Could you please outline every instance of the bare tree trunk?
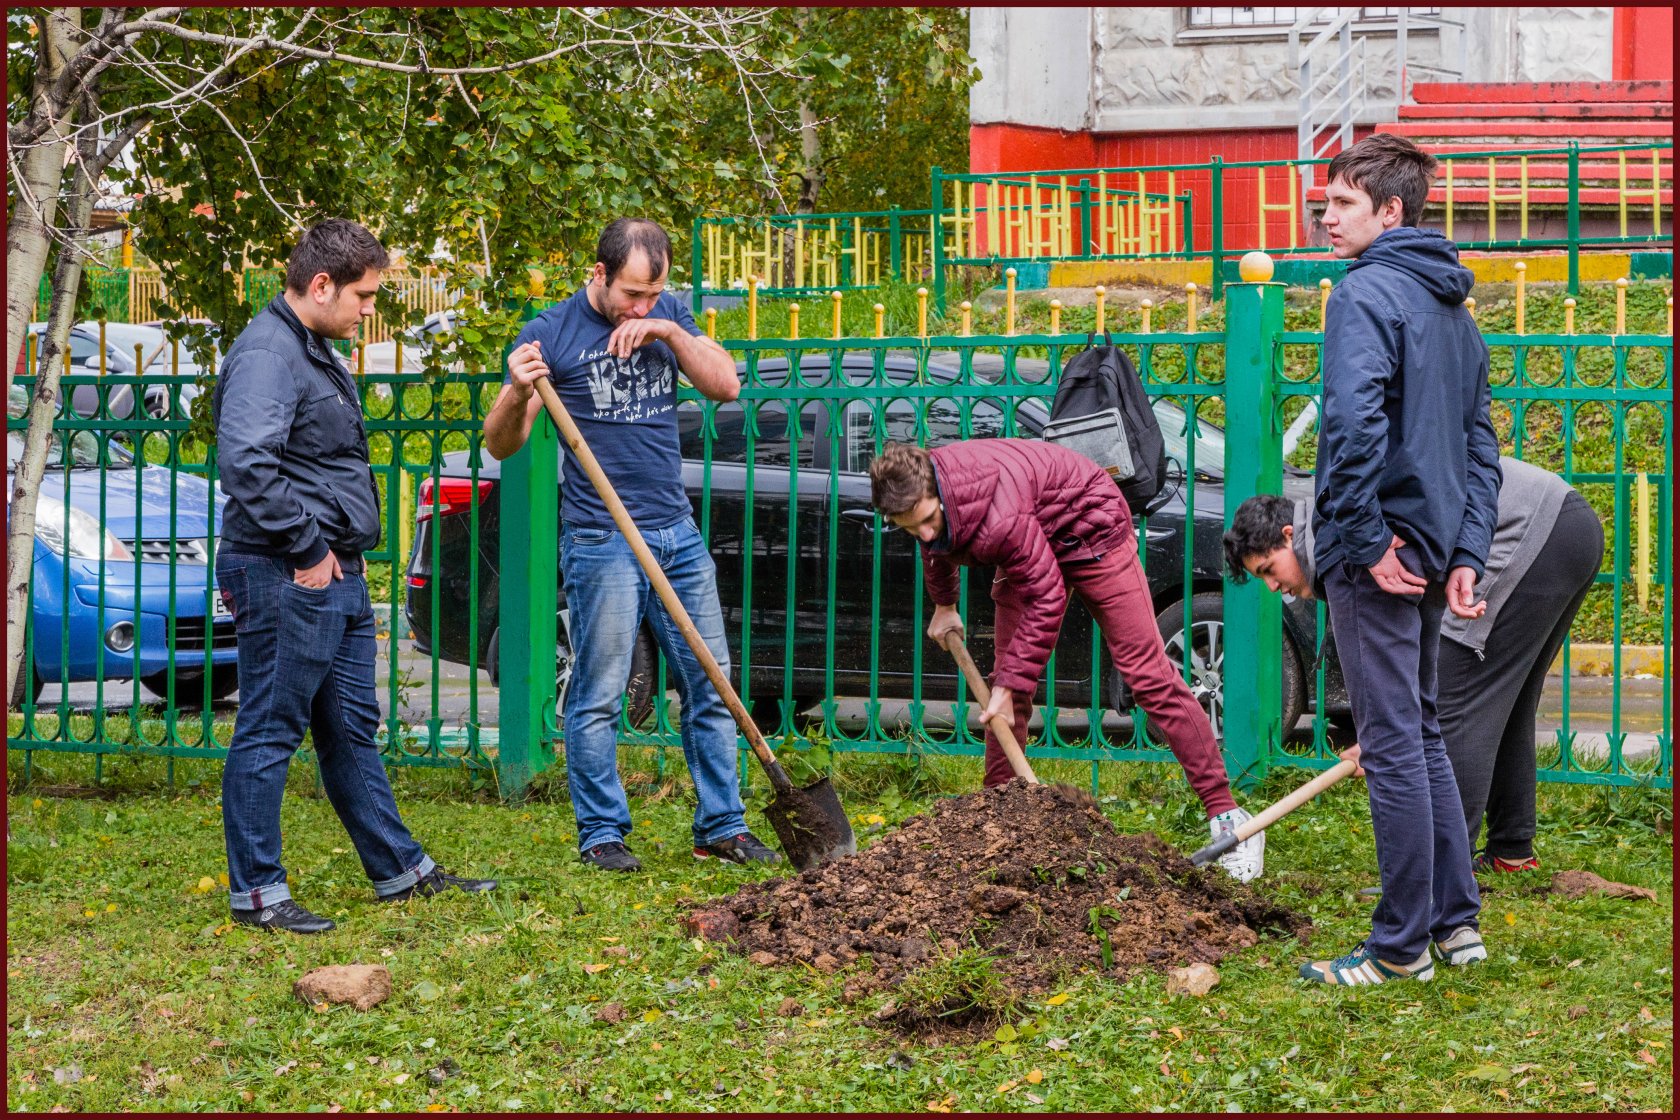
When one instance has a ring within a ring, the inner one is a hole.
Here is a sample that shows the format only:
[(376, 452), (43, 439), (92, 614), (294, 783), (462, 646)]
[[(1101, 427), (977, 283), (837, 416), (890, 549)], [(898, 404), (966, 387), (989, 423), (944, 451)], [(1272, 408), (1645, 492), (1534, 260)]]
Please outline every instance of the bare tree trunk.
[(827, 177), (822, 168), (822, 154), (817, 117), (808, 104), (802, 101), (799, 106), (801, 146), (800, 190), (796, 208), (799, 213), (815, 213), (819, 193)]
[(30, 603), (30, 588), (37, 506), (59, 393), (62, 365), (60, 355), (65, 351), (76, 308), (76, 299), (88, 246), (96, 186), (87, 169), (95, 154), (92, 136), (80, 145), (63, 227), (69, 241), (60, 247), (54, 275), (47, 331), (39, 356), (38, 373), (30, 401), (24, 452), (15, 472), (8, 533), (6, 586), (7, 628), (6, 696), (15, 698), (24, 667), (24, 637)]
[(37, 22), (42, 41), (29, 116), (44, 117), (51, 123), (42, 139), (14, 162), (12, 173), (16, 182), (7, 233), (7, 341), (5, 381), (8, 399), (13, 375), (23, 348), (30, 314), (49, 255), (69, 144), (66, 138), (74, 121), (74, 106), (57, 105), (51, 89), (64, 69), (73, 48), (72, 28), (80, 25), (80, 9), (61, 9), (44, 14)]

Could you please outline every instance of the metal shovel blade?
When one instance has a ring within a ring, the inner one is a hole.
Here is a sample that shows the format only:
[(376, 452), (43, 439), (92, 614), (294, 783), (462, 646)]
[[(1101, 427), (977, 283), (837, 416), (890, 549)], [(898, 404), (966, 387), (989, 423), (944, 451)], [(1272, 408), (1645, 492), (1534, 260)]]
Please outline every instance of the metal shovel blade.
[(790, 862), (802, 872), (856, 853), (856, 840), (837, 793), (829, 779), (824, 778), (804, 787), (788, 787), (779, 791), (764, 810)]

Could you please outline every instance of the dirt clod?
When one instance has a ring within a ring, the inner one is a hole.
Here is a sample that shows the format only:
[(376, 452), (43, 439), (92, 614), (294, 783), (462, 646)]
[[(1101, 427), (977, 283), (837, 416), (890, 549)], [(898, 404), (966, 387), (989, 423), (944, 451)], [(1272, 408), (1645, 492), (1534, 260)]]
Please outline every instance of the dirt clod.
[(1220, 980), (1219, 973), (1210, 965), (1198, 962), (1185, 967), (1176, 967), (1168, 970), (1166, 982), (1166, 993), (1170, 996), (1183, 994), (1195, 997), (1205, 996)]
[(783, 1017), (796, 1018), (804, 1014), (804, 1009), (797, 999), (788, 996), (782, 1001), (777, 1010), (777, 1014)]
[(598, 1021), (613, 1024), (621, 1023), (626, 1015), (625, 1008), (618, 1002), (608, 1002), (596, 1009), (595, 1016)]
[(308, 971), (294, 983), (293, 994), (311, 1007), (324, 1003), (349, 1003), (358, 1011), (367, 1011), (390, 997), (392, 990), (390, 974), (384, 965), (325, 965)]
[(1563, 870), (1553, 874), (1550, 887), (1552, 893), (1559, 894), (1569, 899), (1577, 899), (1588, 894), (1596, 893), (1615, 898), (1640, 899), (1656, 901), (1656, 893), (1649, 889), (1607, 880), (1592, 872), (1579, 870)]
[(787, 878), (750, 883), (731, 896), (705, 903), (683, 918), (688, 930), (727, 930), (734, 947), (759, 965), (804, 963), (827, 974), (858, 960), (866, 964), (847, 979), (849, 989), (879, 991), (976, 948), (991, 959), (989, 969), (1015, 995), (1042, 993), (1072, 970), (1096, 970), (1121, 979), (1141, 969), (1214, 962), (1258, 942), (1258, 931), (1301, 936), (1311, 925), (1305, 917), (1274, 904), (1218, 869), (1194, 869), (1183, 854), (1151, 834), (1121, 836), (1090, 798), (1075, 791), (1018, 782), (943, 801), (926, 814), (912, 818), (865, 851)]

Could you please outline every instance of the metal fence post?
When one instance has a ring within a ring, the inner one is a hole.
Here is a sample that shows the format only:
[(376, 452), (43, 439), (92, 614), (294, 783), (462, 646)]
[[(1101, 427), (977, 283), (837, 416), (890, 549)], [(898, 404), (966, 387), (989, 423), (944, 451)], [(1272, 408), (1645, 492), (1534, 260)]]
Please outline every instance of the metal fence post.
[(1223, 185), (1224, 169), (1222, 157), (1215, 155), (1210, 159), (1210, 251), (1211, 269), (1210, 286), (1211, 290), (1210, 299), (1216, 302), (1222, 298), (1224, 286), (1223, 281), (1224, 238), (1223, 221)]
[(697, 318), (703, 314), (704, 260), (703, 219), (697, 217), (693, 221), (691, 228), (691, 311)]
[(1567, 277), (1567, 290), (1571, 296), (1579, 296), (1580, 212), (1580, 191), (1579, 142), (1571, 141), (1568, 148), (1567, 253), (1568, 272)]
[[(498, 592), (497, 675), (499, 707), (499, 746), (497, 769), (501, 797), (512, 801), (524, 795), (534, 777), (553, 761), (549, 715), (555, 703), (555, 674), (558, 544), (558, 438), (551, 421), (539, 416), (525, 447), (502, 463), (499, 492), (501, 565)], [(527, 305), (525, 319), (533, 318), (537, 310)]]
[[(1282, 439), (1274, 377), (1284, 319), (1284, 285), (1245, 282), (1232, 285), (1226, 292), (1225, 390), (1226, 394), (1225, 472), (1225, 526), (1241, 501), (1258, 494), (1278, 494), (1282, 486)], [(1224, 751), (1228, 773), (1239, 787), (1250, 788), (1262, 778), (1281, 745), (1281, 645), (1283, 641), (1280, 598), (1255, 579), (1236, 585), (1226, 576), (1223, 589), (1224, 657), (1222, 668)]]
[(933, 286), (934, 304), (939, 315), (943, 316), (946, 308), (946, 281), (943, 260), (943, 188), (941, 167), (935, 166), (930, 169), (931, 191), (931, 201), (929, 223), (930, 256)]

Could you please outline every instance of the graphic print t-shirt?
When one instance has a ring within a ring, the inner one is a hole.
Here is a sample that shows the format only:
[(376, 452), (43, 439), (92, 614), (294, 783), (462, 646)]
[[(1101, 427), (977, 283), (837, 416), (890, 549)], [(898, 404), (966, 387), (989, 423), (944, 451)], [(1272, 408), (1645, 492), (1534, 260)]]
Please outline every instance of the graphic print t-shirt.
[[(613, 327), (589, 302), (586, 287), (531, 321), (519, 334), (515, 346), (538, 340), (557, 393), (637, 526), (646, 530), (666, 528), (693, 514), (683, 487), (675, 394), (678, 365), (673, 351), (662, 341), (650, 341), (624, 358), (612, 357), (605, 349)], [(563, 447), (561, 520), (571, 526), (608, 529), (616, 528), (610, 514), (570, 449)], [(672, 320), (691, 335), (701, 334), (689, 309), (670, 293), (662, 294), (647, 318)]]

